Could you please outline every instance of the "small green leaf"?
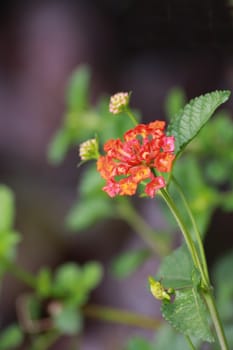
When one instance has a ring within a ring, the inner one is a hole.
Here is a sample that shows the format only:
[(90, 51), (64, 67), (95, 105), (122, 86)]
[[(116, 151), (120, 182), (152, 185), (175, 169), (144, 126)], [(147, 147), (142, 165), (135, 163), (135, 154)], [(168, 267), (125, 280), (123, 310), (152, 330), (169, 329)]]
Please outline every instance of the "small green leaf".
[(125, 349), (126, 350), (152, 350), (152, 347), (150, 343), (145, 339), (141, 337), (136, 336), (129, 340)]
[(83, 323), (82, 317), (80, 313), (76, 308), (69, 307), (65, 307), (55, 316), (54, 317), (54, 324), (55, 326), (60, 332), (71, 335), (73, 334), (77, 334), (81, 331)]
[(73, 263), (66, 263), (58, 268), (55, 275), (54, 286), (57, 294), (61, 296), (65, 296), (67, 293), (69, 294), (73, 292), (77, 287), (79, 285), (82, 278), (82, 273), (81, 269), (77, 264)]
[(12, 191), (8, 187), (4, 185), (0, 185), (0, 232), (3, 231), (7, 231), (11, 229), (13, 225), (14, 217), (14, 196)]
[(163, 284), (165, 288), (180, 288), (184, 287), (184, 288), (192, 286), (192, 275), (194, 267), (189, 253), (186, 246), (182, 246), (173, 252), (173, 253), (166, 257), (164, 259), (160, 266), (159, 271), (156, 278), (158, 280), (162, 280), (162, 284)]
[(90, 78), (90, 71), (87, 65), (82, 65), (73, 73), (70, 80), (68, 85), (66, 97), (67, 103), (69, 110), (77, 112), (81, 112), (85, 110), (88, 106)]
[(103, 270), (101, 265), (99, 263), (90, 261), (83, 266), (82, 271), (82, 282), (85, 288), (85, 289), (90, 290), (94, 288), (98, 285), (101, 280), (103, 274)]
[(184, 106), (186, 102), (186, 97), (184, 91), (181, 87), (173, 87), (169, 92), (165, 100), (165, 108), (166, 114), (170, 120), (171, 118), (181, 110)]
[(168, 131), (169, 135), (173, 135), (175, 138), (175, 148), (176, 154), (180, 153), (189, 142), (196, 136), (212, 115), (217, 108), (223, 103), (227, 101), (230, 95), (230, 91), (224, 90), (226, 91), (215, 91), (195, 98), (188, 103), (171, 121), (168, 127)]
[(113, 215), (113, 211), (111, 203), (106, 195), (102, 196), (101, 192), (99, 196), (95, 196), (94, 198), (90, 198), (80, 199), (80, 201), (74, 204), (69, 213), (66, 219), (66, 224), (69, 229), (75, 231), (79, 231), (84, 230), (90, 227), (100, 220), (105, 219)]
[(64, 128), (59, 130), (58, 130), (48, 147), (48, 159), (50, 163), (55, 165), (60, 164), (63, 160), (69, 148), (70, 144), (70, 136), (68, 131)]
[(13, 324), (3, 331), (1, 332), (0, 337), (0, 350), (7, 350), (14, 349), (19, 346), (22, 343), (23, 339), (23, 334), (21, 330), (18, 325), (14, 324)]
[(205, 305), (196, 288), (185, 288), (182, 290), (177, 290), (175, 294), (175, 298), (173, 302), (163, 302), (161, 309), (163, 317), (178, 331), (188, 336), (193, 337), (200, 339), (204, 341), (213, 342), (214, 340), (209, 327), (208, 322), (209, 316)]
[(149, 256), (150, 255), (148, 251), (144, 249), (142, 250), (129, 251), (119, 255), (112, 261), (111, 268), (112, 273), (118, 278), (125, 278), (127, 277), (134, 272), (142, 265)]
[(0, 258), (14, 259), (15, 255), (15, 250), (16, 246), (20, 241), (20, 235), (18, 232), (14, 231), (6, 231), (4, 232), (0, 232)]

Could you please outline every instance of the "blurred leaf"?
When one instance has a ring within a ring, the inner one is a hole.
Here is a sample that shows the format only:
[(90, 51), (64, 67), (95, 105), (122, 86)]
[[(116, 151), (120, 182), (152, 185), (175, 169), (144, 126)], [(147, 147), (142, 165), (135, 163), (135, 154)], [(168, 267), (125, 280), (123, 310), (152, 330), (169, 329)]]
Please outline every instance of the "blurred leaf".
[(78, 68), (72, 75), (68, 85), (66, 97), (66, 99), (69, 110), (77, 112), (81, 112), (87, 109), (89, 101), (90, 76), (90, 70), (87, 65), (82, 65), (78, 67)]
[(1, 258), (6, 259), (4, 258), (10, 259), (14, 259), (15, 255), (15, 247), (19, 242), (21, 238), (19, 233), (15, 231), (7, 231), (3, 232), (0, 232), (0, 260)]
[(165, 100), (165, 108), (166, 114), (170, 120), (171, 118), (181, 110), (184, 106), (186, 102), (186, 97), (184, 91), (181, 87), (173, 87), (169, 92)]
[(53, 294), (55, 298), (58, 298), (66, 302), (66, 304), (70, 306), (77, 307), (83, 305), (87, 301), (89, 292), (86, 287), (84, 283), (82, 269), (77, 264), (73, 263), (66, 263), (58, 268), (57, 272), (56, 270), (53, 286)]
[(19, 346), (22, 343), (23, 339), (23, 334), (21, 330), (18, 325), (14, 324), (13, 324), (6, 329), (0, 333), (0, 350), (7, 350), (14, 349)]
[(186, 335), (192, 337), (205, 341), (211, 342), (215, 341), (211, 333), (210, 328), (208, 324), (209, 316), (204, 303), (196, 288), (185, 288), (182, 290), (176, 290), (174, 302), (163, 302), (161, 309), (163, 317), (177, 330)]
[(82, 274), (81, 269), (77, 264), (73, 263), (66, 263), (61, 266), (56, 270), (54, 283), (54, 287), (56, 290), (56, 294), (60, 295), (58, 296), (63, 296), (67, 294), (67, 293), (71, 293), (75, 290), (76, 290), (78, 285), (81, 284), (82, 280)]
[(182, 334), (174, 330), (175, 329), (170, 326), (171, 325), (165, 324), (156, 332), (156, 337), (153, 348), (155, 350), (161, 350), (170, 349), (172, 344), (172, 350), (177, 350), (186, 349), (187, 347), (187, 342)]
[(45, 297), (49, 297), (52, 291), (52, 278), (51, 271), (47, 268), (42, 268), (39, 272), (38, 276), (37, 277), (37, 292), (40, 296)]
[(8, 187), (4, 185), (0, 185), (0, 232), (3, 231), (7, 231), (11, 229), (13, 225), (14, 217), (14, 197), (13, 193)]
[(111, 266), (111, 270), (114, 275), (119, 278), (125, 278), (127, 277), (134, 272), (142, 265), (149, 256), (150, 255), (148, 251), (144, 249), (140, 249), (142, 250), (133, 251), (129, 251), (121, 254), (116, 257), (112, 262)]
[(228, 164), (222, 159), (216, 158), (212, 160), (209, 160), (205, 166), (205, 173), (209, 180), (215, 183), (216, 184), (221, 183), (219, 184), (226, 182), (228, 179), (229, 174), (230, 170)]
[(233, 191), (225, 193), (221, 196), (221, 206), (223, 210), (228, 211), (233, 211)]
[(70, 146), (70, 137), (68, 131), (64, 128), (59, 130), (58, 130), (54, 137), (49, 145), (48, 152), (48, 158), (49, 162), (55, 165), (59, 164), (64, 158)]
[(101, 280), (103, 274), (103, 270), (101, 265), (99, 263), (90, 261), (91, 262), (88, 262), (83, 266), (82, 271), (83, 276), (82, 277), (82, 282), (85, 287), (85, 289), (90, 290), (91, 290), (97, 286)]
[(136, 336), (129, 340), (125, 349), (126, 350), (152, 350), (152, 347), (149, 342), (145, 339), (141, 337)]
[(90, 227), (100, 220), (113, 216), (113, 208), (109, 199), (106, 194), (103, 198), (102, 194), (101, 196), (95, 196), (94, 198), (90, 198), (80, 199), (80, 201), (74, 204), (69, 213), (66, 219), (66, 224), (68, 228), (74, 231), (79, 231), (84, 230)]
[(73, 334), (77, 334), (81, 331), (83, 323), (82, 317), (78, 310), (75, 308), (69, 307), (65, 307), (55, 316), (54, 317), (54, 324), (57, 329), (61, 332), (63, 333), (72, 335)]
[(196, 136), (212, 115), (217, 108), (223, 103), (227, 101), (230, 95), (230, 91), (215, 91), (195, 98), (188, 103), (178, 114), (174, 116), (169, 125), (168, 130), (169, 134), (175, 136), (175, 148), (176, 154), (179, 154), (190, 141)]

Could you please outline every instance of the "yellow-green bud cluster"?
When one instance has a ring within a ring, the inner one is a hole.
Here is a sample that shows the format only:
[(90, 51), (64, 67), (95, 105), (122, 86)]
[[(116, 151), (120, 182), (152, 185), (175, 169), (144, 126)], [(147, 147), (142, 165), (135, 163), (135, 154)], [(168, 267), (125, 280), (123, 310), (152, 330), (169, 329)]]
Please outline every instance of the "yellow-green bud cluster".
[(109, 111), (114, 114), (117, 114), (123, 111), (124, 107), (125, 107), (128, 105), (129, 101), (129, 93), (127, 92), (119, 92), (121, 93), (117, 93), (110, 98)]
[(99, 155), (99, 148), (97, 140), (94, 138), (86, 141), (81, 144), (79, 150), (79, 154), (82, 161), (85, 161), (93, 159), (98, 159)]

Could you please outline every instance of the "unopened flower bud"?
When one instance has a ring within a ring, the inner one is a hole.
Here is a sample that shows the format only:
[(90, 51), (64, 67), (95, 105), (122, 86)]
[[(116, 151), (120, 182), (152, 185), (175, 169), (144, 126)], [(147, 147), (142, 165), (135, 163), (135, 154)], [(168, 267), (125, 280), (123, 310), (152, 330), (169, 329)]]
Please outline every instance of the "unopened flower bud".
[(121, 93), (117, 93), (110, 98), (109, 111), (114, 114), (118, 114), (123, 111), (124, 108), (128, 105), (129, 101), (129, 93), (127, 92), (119, 92)]
[(94, 138), (86, 141), (81, 144), (79, 150), (79, 154), (82, 161), (87, 161), (93, 159), (98, 159), (99, 155), (99, 153), (98, 149), (99, 149), (97, 140)]
[(164, 301), (164, 300), (169, 301), (171, 300), (171, 298), (168, 292), (159, 281), (156, 281), (153, 277), (149, 277), (149, 280), (150, 290), (152, 294), (156, 299)]

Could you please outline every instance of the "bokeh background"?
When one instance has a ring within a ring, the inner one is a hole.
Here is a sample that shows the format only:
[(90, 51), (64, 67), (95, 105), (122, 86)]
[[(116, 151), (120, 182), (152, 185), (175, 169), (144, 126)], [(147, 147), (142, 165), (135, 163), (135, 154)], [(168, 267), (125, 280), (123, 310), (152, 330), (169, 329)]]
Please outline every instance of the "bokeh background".
[[(63, 163), (57, 167), (50, 165), (47, 158), (47, 148), (54, 134), (61, 124), (65, 108), (65, 89), (73, 70), (83, 63), (89, 64), (92, 72), (91, 95), (93, 104), (102, 93), (111, 94), (121, 90), (133, 90), (132, 105), (142, 111), (143, 121), (164, 118), (164, 100), (168, 90), (174, 86), (182, 86), (189, 98), (216, 89), (228, 89), (233, 91), (233, 3), (225, 0), (167, 0), (161, 1), (115, 0), (56, 0), (25, 1), (10, 0), (1, 2), (0, 9), (0, 182), (8, 185), (15, 191), (17, 214), (16, 227), (23, 235), (18, 258), (19, 262), (33, 272), (43, 265), (56, 266), (65, 261), (83, 262), (92, 259), (97, 259), (107, 264), (110, 258), (124, 247), (140, 244), (133, 237), (128, 227), (119, 222), (108, 222), (103, 226), (94, 228), (84, 235), (71, 234), (64, 226), (64, 219), (76, 196), (76, 189), (80, 171), (77, 167), (77, 149), (71, 150)], [(127, 292), (122, 292), (126, 282), (116, 282), (107, 277), (95, 296), (95, 300), (110, 305), (120, 306), (149, 314), (159, 312), (151, 309), (151, 300), (147, 301), (147, 293), (141, 280), (156, 263), (149, 262), (136, 277), (131, 277)], [(89, 322), (82, 346), (83, 350), (118, 349), (125, 338), (139, 330)], [(231, 226), (232, 216), (216, 212), (211, 227), (216, 233), (221, 226), (221, 241), (207, 237), (207, 253), (210, 264), (232, 243)], [(1, 292), (0, 305), (1, 312), (0, 326), (4, 327), (15, 319), (15, 301), (18, 295), (25, 291), (25, 287), (7, 275)], [(57, 343), (55, 349), (64, 349), (67, 340), (63, 339), (61, 343)], [(228, 111), (233, 112), (232, 98), (227, 105)]]

